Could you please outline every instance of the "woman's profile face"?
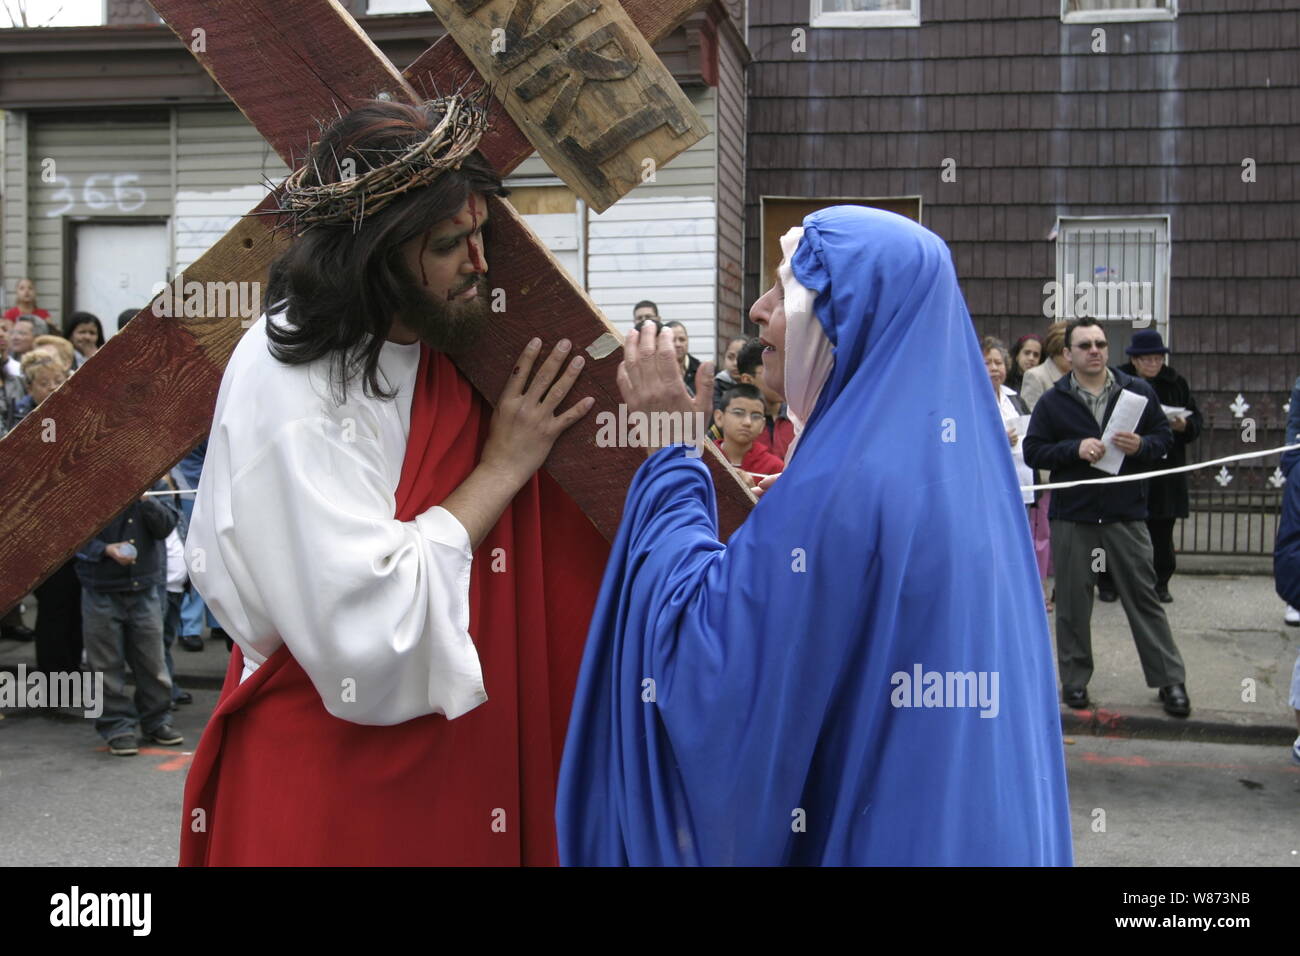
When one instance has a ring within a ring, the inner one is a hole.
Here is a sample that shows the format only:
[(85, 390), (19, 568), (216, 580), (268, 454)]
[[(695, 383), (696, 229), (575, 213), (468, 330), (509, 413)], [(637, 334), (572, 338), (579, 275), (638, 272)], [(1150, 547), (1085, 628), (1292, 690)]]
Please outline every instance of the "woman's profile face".
[(750, 318), (759, 328), (759, 337), (766, 347), (762, 355), (765, 381), (770, 389), (784, 397), (784, 358), (786, 323), (783, 290), (779, 281), (751, 307)]
[(1006, 381), (1006, 367), (1000, 351), (996, 349), (990, 349), (984, 356), (986, 367), (995, 390), (999, 389)]
[(1042, 356), (1041, 345), (1033, 339), (1028, 339), (1022, 345), (1017, 357), (1017, 362), (1022, 372), (1027, 371), (1040, 364)]
[(735, 338), (730, 341), (724, 354), (724, 368), (734, 377), (738, 375), (737, 361), (739, 352), (746, 340), (743, 338)]

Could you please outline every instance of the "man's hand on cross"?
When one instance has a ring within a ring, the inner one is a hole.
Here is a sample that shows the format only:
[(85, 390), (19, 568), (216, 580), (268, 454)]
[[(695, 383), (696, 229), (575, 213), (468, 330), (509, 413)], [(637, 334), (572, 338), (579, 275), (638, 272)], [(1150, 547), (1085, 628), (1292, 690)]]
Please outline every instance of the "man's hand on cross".
[(569, 393), (585, 362), (581, 355), (574, 358), (557, 380), (556, 376), (572, 347), (567, 338), (559, 342), (529, 384), (525, 387), (542, 347), (541, 339), (534, 338), (521, 355), (497, 403), (481, 459), (482, 464), (517, 479), (520, 487), (542, 466), (559, 436), (587, 413), (595, 402), (593, 397), (582, 398), (562, 414), (556, 414), (556, 409)]

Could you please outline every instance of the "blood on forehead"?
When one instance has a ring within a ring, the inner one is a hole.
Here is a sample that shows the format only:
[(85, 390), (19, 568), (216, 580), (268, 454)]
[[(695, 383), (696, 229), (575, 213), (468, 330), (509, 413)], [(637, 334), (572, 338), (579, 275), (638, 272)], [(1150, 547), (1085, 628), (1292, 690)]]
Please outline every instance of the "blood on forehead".
[(485, 266), (480, 255), (480, 247), (473, 242), (473, 233), (478, 229), (479, 217), (479, 211), (476, 194), (471, 193), (467, 204), (470, 217), (470, 224), (471, 234), (466, 237), (467, 252), (472, 265), (477, 271), (485, 271)]

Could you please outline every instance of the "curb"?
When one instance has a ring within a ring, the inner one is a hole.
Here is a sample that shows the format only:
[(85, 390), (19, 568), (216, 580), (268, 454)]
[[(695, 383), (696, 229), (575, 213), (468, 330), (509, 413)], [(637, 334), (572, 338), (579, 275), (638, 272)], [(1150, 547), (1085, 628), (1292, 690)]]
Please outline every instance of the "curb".
[(1264, 745), (1291, 745), (1297, 734), (1296, 727), (1281, 724), (1243, 723), (1233, 715), (1225, 712), (1205, 711), (1208, 716), (1200, 718), (1174, 718), (1163, 715), (1124, 713), (1103, 708), (1073, 710), (1063, 706), (1061, 710), (1062, 732), (1068, 734), (1180, 741), (1194, 741)]
[[(189, 690), (197, 689), (218, 691), (223, 687), (225, 679), (224, 675), (201, 674), (187, 675), (183, 673), (176, 673), (176, 680), (184, 689)], [(17, 669), (19, 665), (15, 663), (0, 662), (0, 672), (5, 672), (17, 676)], [(29, 673), (33, 669), (33, 665), (27, 664)]]

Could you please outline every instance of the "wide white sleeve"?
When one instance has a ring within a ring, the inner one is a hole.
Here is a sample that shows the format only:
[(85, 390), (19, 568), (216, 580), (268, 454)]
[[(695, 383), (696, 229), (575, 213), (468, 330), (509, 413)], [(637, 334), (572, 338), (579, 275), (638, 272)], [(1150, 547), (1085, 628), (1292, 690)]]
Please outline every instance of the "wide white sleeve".
[(229, 481), (229, 498), (211, 488), (209, 525), (226, 580), (200, 592), (217, 591), (214, 612), (224, 621), (222, 603), (239, 603), (229, 619), (242, 621), (253, 644), (275, 649), (281, 639), (311, 679), (331, 715), (360, 724), (387, 725), (438, 712), (453, 720), (486, 700), (480, 662), (468, 631), (471, 552), (467, 531), (452, 514), (437, 506), (407, 522), (396, 520), (394, 495), (384, 477), (380, 447), (370, 439), (345, 435), (328, 419), (292, 421)]

